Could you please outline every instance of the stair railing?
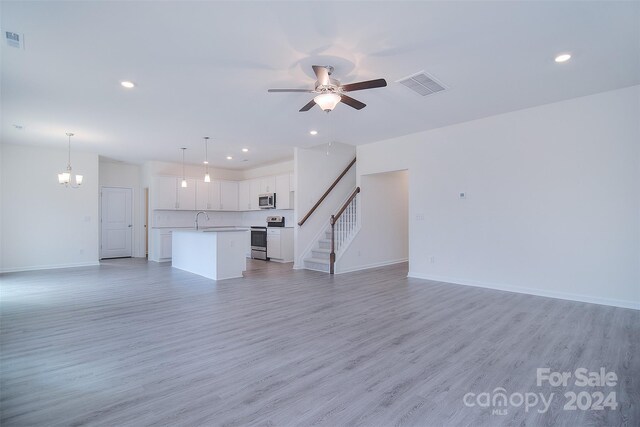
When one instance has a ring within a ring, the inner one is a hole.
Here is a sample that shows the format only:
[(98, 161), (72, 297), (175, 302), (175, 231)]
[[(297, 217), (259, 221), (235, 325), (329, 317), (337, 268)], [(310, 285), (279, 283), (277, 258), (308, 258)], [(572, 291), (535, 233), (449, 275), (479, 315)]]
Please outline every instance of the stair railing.
[(298, 223), (299, 226), (302, 226), (320, 205), (333, 189), (339, 182), (343, 177), (356, 162), (356, 158), (354, 158), (349, 164), (342, 172), (334, 181), (331, 185), (314, 205), (302, 219)]
[(331, 216), (330, 220), (331, 230), (331, 241), (330, 264), (330, 274), (334, 274), (336, 255), (336, 251), (340, 249), (347, 239), (351, 236), (357, 225), (357, 201), (356, 197), (360, 191), (360, 187), (356, 187), (356, 188), (347, 200), (336, 214)]

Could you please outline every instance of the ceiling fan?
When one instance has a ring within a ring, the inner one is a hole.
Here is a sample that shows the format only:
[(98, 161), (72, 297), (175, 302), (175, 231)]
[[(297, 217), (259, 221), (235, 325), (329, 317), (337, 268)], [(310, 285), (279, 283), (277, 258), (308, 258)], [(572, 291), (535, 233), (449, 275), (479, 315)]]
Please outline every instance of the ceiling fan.
[(369, 89), (387, 86), (387, 82), (383, 79), (378, 79), (342, 85), (339, 81), (330, 77), (334, 69), (332, 66), (323, 66), (313, 65), (312, 67), (317, 77), (314, 90), (300, 89), (269, 89), (268, 92), (300, 92), (317, 94), (318, 95), (298, 111), (303, 112), (310, 110), (314, 105), (318, 104), (324, 111), (328, 112), (334, 109), (336, 105), (340, 102), (358, 110), (364, 108), (366, 104), (348, 96), (344, 93), (360, 90)]

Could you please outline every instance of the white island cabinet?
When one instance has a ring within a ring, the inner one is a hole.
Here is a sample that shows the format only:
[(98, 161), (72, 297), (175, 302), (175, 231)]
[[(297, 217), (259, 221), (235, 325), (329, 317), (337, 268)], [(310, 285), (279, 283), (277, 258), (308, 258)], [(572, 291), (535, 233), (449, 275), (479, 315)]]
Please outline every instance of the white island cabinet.
[(246, 270), (246, 240), (249, 229), (237, 227), (225, 227), (223, 228), (209, 228), (201, 230), (174, 230), (172, 234), (172, 267), (191, 272), (214, 280), (218, 280), (242, 277), (242, 272)]

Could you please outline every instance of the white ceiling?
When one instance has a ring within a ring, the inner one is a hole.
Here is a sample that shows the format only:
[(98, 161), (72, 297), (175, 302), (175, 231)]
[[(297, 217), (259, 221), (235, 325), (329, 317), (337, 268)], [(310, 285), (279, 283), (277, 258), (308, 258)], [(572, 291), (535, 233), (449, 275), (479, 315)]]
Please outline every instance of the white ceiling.
[[(180, 161), (179, 147), (187, 146), (187, 161), (198, 164), (204, 158), (203, 135), (211, 136), (210, 162), (216, 167), (245, 168), (292, 157), (293, 146), (313, 146), (331, 139), (350, 144), (361, 144), (505, 112), (640, 83), (640, 2), (267, 2), (113, 2), (3, 1), (1, 5), (2, 45), (2, 142), (66, 147), (65, 131), (75, 131), (74, 149), (95, 152), (115, 159), (137, 162), (148, 160)], [(312, 64), (335, 66), (334, 76), (344, 83), (385, 77), (390, 86), (351, 94), (369, 106), (359, 112), (341, 104), (328, 116), (317, 107), (303, 114), (297, 111), (312, 98), (310, 93), (267, 93), (267, 88), (313, 88)], [(451, 89), (425, 98), (394, 82), (424, 69)], [(4, 30), (24, 34), (25, 50), (5, 46)], [(574, 57), (566, 64), (555, 64), (553, 56), (568, 50)], [(128, 79), (138, 84), (134, 90), (125, 90), (118, 83)], [(313, 138), (307, 132), (315, 128), (321, 133)], [(247, 156), (239, 152), (242, 147), (251, 148)]]

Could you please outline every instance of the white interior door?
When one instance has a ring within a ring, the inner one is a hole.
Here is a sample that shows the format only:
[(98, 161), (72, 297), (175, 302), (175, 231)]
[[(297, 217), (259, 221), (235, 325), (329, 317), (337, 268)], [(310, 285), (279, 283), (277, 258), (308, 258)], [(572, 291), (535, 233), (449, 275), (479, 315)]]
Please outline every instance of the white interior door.
[(132, 219), (132, 189), (128, 188), (102, 187), (101, 226), (101, 258), (132, 257), (132, 235), (133, 230)]

